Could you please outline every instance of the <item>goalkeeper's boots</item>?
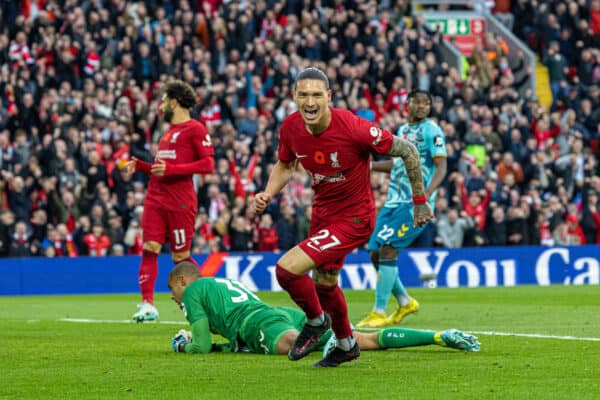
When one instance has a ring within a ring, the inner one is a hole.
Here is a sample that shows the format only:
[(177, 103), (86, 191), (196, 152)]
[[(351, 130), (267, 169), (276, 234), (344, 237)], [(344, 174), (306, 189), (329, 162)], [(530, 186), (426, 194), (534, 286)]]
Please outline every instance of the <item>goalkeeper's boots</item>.
[(374, 311), (370, 311), (364, 319), (357, 323), (356, 327), (361, 328), (369, 327), (373, 328), (383, 327), (388, 324), (385, 314)]
[(313, 367), (336, 367), (342, 363), (347, 362), (358, 359), (360, 355), (360, 350), (357, 342), (349, 351), (346, 351), (337, 346), (333, 347), (322, 360), (314, 364)]
[(151, 321), (158, 320), (159, 316), (158, 310), (150, 303), (145, 302), (138, 306), (138, 311), (133, 315), (132, 319), (137, 322)]
[(463, 332), (455, 329), (449, 329), (441, 332), (440, 337), (446, 346), (457, 349), (462, 350), (469, 352), (480, 352), (480, 343), (477, 337)]
[(293, 361), (299, 360), (318, 348), (321, 336), (329, 330), (331, 326), (331, 317), (326, 313), (324, 313), (324, 320), (322, 324), (318, 326), (314, 326), (307, 324), (305, 324), (294, 344), (288, 353), (288, 358)]
[(419, 309), (419, 303), (415, 299), (411, 297), (409, 303), (405, 306), (399, 306), (386, 320), (386, 325), (394, 325), (398, 324), (408, 315), (417, 312)]

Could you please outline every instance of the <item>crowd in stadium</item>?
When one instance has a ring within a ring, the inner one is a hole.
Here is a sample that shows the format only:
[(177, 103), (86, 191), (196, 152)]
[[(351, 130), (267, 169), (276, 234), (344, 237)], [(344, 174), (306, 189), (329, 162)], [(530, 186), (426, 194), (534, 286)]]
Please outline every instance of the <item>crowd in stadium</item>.
[[(437, 195), (435, 220), (418, 241), (418, 246), (464, 247), (471, 246), (600, 244), (600, 219), (598, 200), (600, 187), (600, 0), (497, 1), (497, 11), (512, 15), (512, 31), (530, 46), (548, 68), (554, 103), (547, 110), (526, 86), (530, 70), (523, 60), (508, 61), (504, 44), (492, 35), (472, 52), (465, 77), (441, 58), (441, 34), (428, 28), (420, 17), (411, 17), (410, 1), (274, 0), (242, 1), (144, 0), (43, 0), (1, 1), (0, 37), (0, 256), (57, 256), (142, 254), (140, 222), (146, 183), (143, 174), (127, 175), (123, 168), (130, 156), (151, 162), (166, 124), (159, 115), (161, 83), (176, 77), (195, 86), (201, 100), (194, 116), (206, 124), (215, 147), (216, 173), (197, 177), (199, 211), (192, 254), (222, 251), (268, 251), (289, 249), (307, 235), (311, 212), (310, 180), (299, 170), (283, 195), (276, 199), (263, 216), (256, 216), (249, 205), (253, 194), (263, 188), (276, 156), (279, 123), (295, 109), (291, 91), (295, 76), (306, 66), (317, 66), (326, 72), (332, 85), (334, 107), (347, 108), (393, 132), (406, 120), (405, 99), (411, 89), (429, 90), (433, 97), (433, 116), (447, 136), (448, 174)], [(372, 182), (378, 207), (384, 204), (389, 177), (373, 172)]]

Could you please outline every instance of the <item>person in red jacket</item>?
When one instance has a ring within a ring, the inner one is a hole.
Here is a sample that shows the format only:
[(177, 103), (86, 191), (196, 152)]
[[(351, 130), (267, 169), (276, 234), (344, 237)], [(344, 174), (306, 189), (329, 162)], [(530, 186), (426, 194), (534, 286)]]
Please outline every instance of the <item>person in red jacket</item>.
[(479, 230), (483, 231), (485, 227), (486, 213), (487, 207), (490, 201), (491, 194), (486, 189), (486, 193), (482, 200), (482, 195), (476, 191), (472, 191), (467, 196), (467, 191), (464, 182), (464, 178), (459, 173), (455, 182), (456, 182), (457, 188), (460, 194), (463, 209), (467, 214), (468, 216), (472, 217), (477, 225)]
[(88, 249), (88, 254), (91, 256), (106, 256), (111, 245), (110, 240), (106, 234), (104, 233), (104, 229), (102, 225), (98, 223), (93, 225), (92, 232), (85, 235), (83, 240), (86, 245)]
[(548, 121), (548, 117), (539, 114), (535, 117), (531, 119), (530, 130), (532, 134), (536, 139), (538, 149), (545, 150), (549, 145), (550, 139), (553, 139), (560, 134), (560, 126), (557, 119), (556, 114), (552, 120), (552, 124)]
[(278, 240), (279, 240), (276, 228), (273, 226), (273, 222), (272, 218), (270, 214), (264, 214), (261, 216), (260, 223), (258, 229), (258, 235), (257, 251), (274, 251), (278, 250)]
[(579, 245), (586, 244), (585, 236), (581, 227), (578, 220), (577, 216), (572, 214), (566, 216), (567, 227), (568, 245)]
[(251, 157), (247, 168), (243, 170), (241, 175), (239, 174), (235, 163), (233, 150), (227, 150), (227, 155), (229, 163), (229, 167), (231, 175), (234, 179), (235, 183), (234, 189), (236, 198), (246, 199), (248, 193), (252, 191), (251, 185), (256, 167), (259, 159), (258, 153), (254, 153)]

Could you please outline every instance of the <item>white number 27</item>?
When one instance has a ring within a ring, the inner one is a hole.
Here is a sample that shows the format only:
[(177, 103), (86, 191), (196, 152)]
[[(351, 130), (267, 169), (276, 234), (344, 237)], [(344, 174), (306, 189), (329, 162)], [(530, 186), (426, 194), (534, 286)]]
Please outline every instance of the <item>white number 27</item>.
[[(341, 244), (341, 242), (335, 235), (331, 235), (329, 229), (323, 229), (318, 231), (316, 235), (312, 236), (307, 244), (311, 248), (318, 251), (323, 251)], [(325, 243), (322, 242), (325, 241)]]

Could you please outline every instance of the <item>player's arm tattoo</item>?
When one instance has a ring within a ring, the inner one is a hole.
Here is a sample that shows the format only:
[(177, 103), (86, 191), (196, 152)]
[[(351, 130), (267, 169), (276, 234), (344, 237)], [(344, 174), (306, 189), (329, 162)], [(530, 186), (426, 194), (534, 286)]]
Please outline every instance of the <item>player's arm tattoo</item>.
[(396, 157), (401, 157), (403, 160), (411, 186), (413, 196), (421, 196), (425, 194), (424, 184), (420, 165), (418, 152), (415, 146), (409, 142), (399, 137), (394, 136), (392, 146), (388, 154), (388, 155)]

